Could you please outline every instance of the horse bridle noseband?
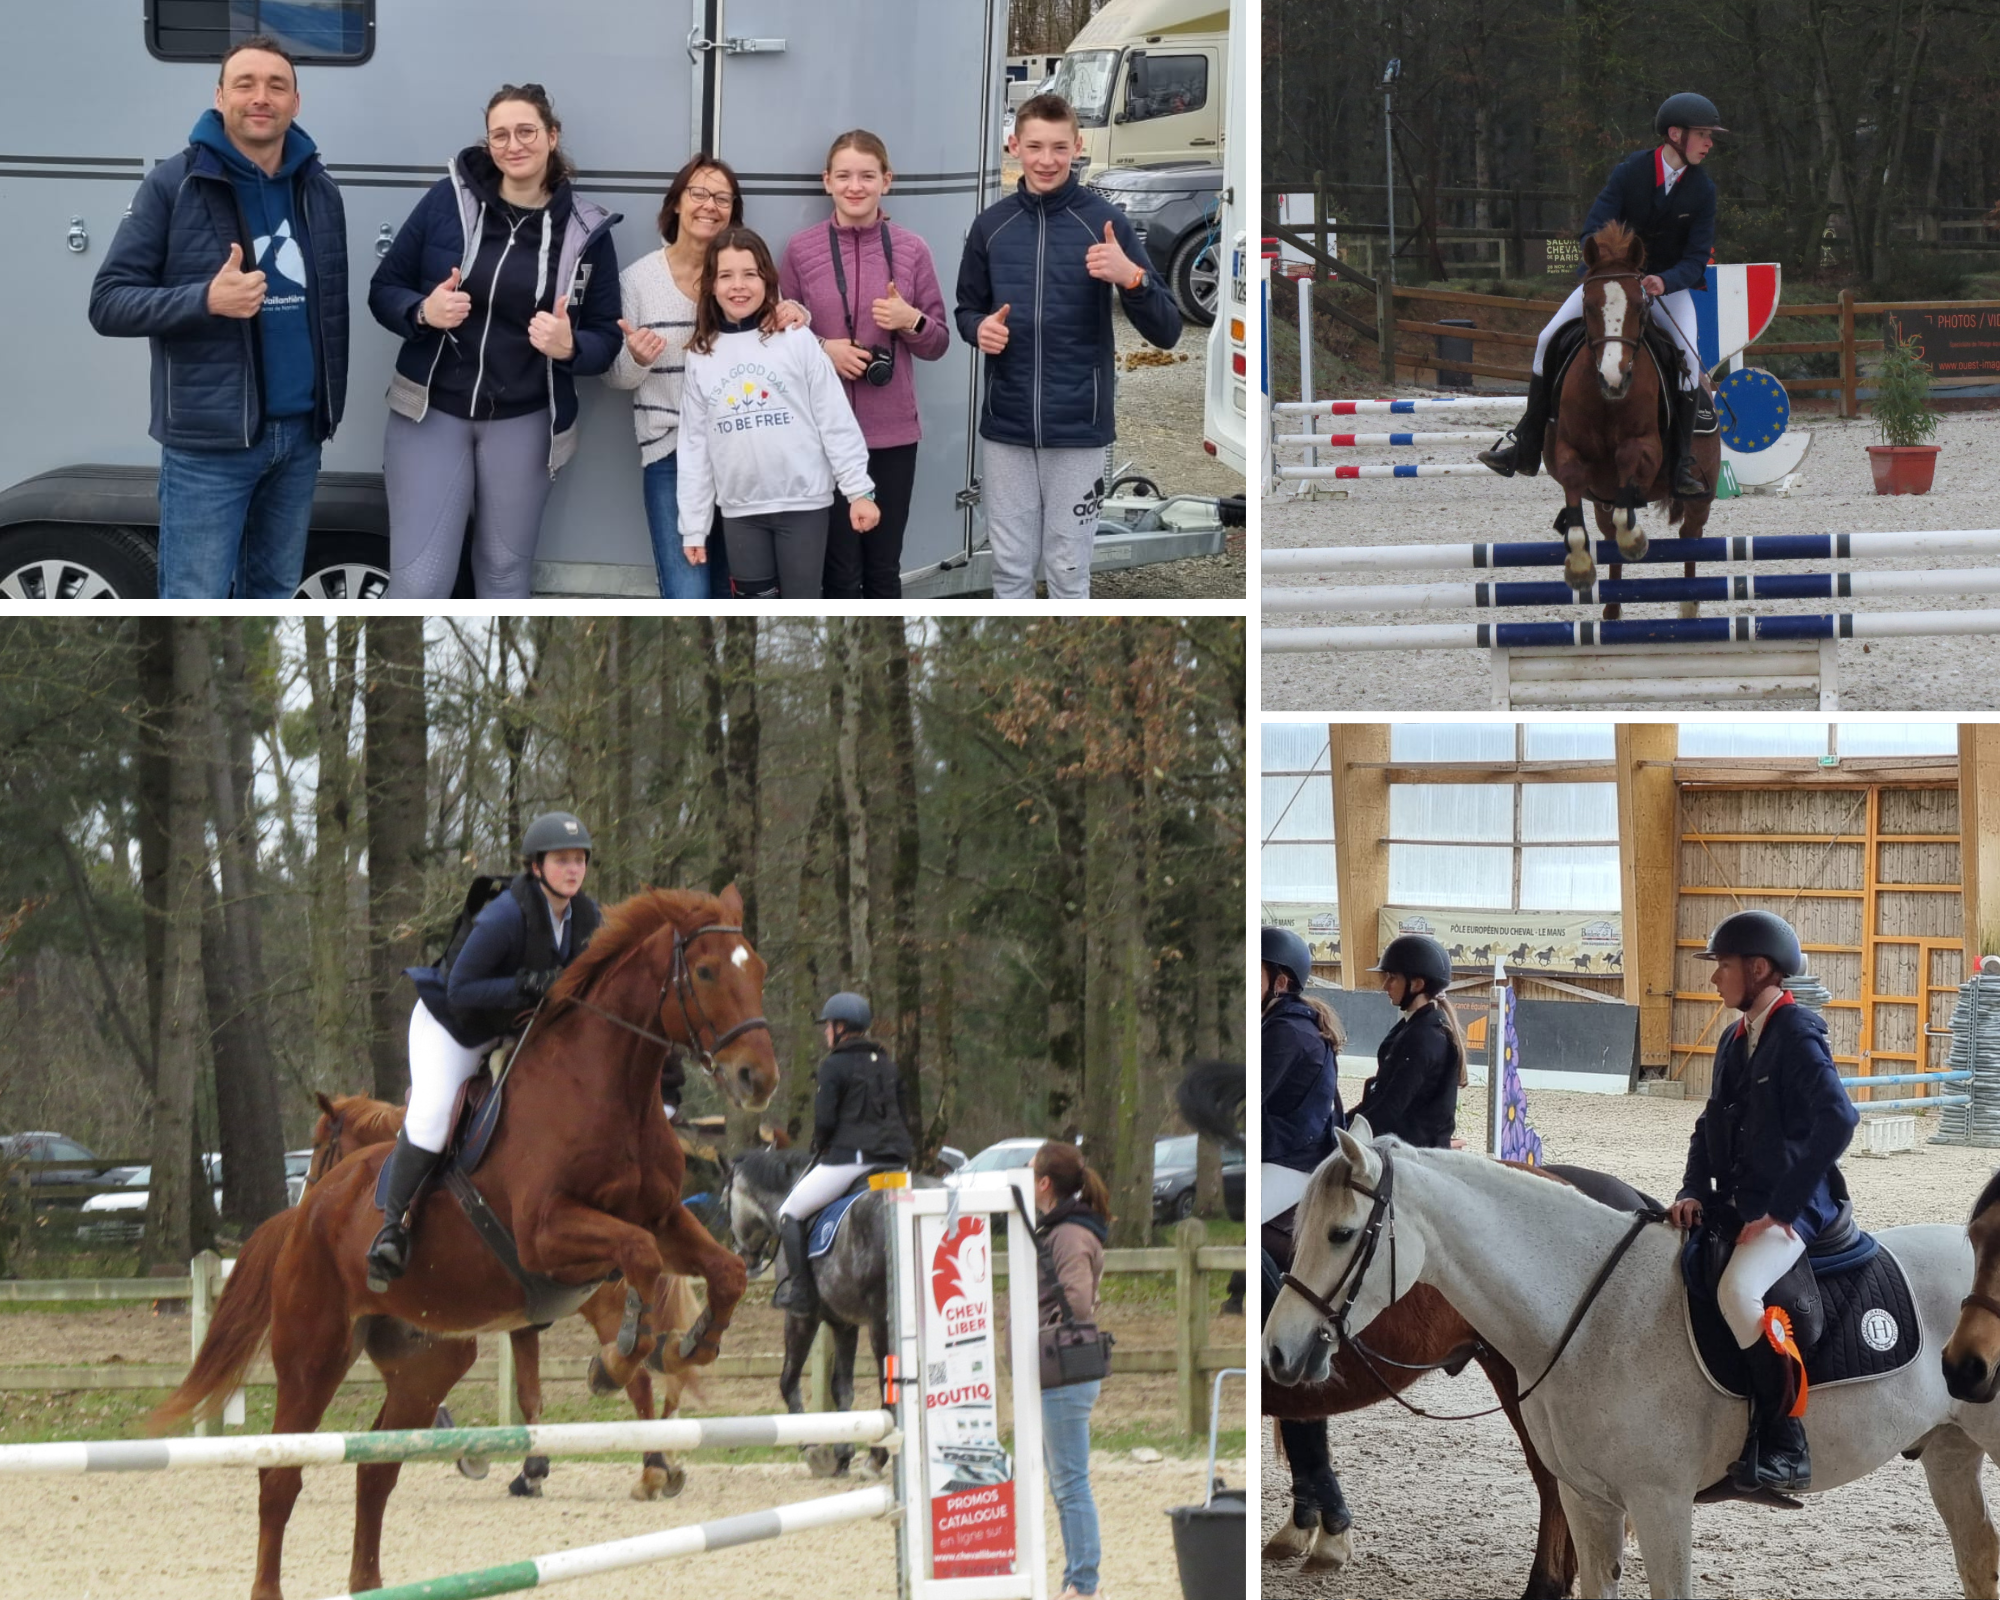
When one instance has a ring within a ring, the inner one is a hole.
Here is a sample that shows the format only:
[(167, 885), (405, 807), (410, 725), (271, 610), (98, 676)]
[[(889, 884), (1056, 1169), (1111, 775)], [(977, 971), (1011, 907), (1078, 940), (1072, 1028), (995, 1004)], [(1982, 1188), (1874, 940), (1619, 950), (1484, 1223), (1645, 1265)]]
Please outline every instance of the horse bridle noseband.
[[(1281, 1285), (1299, 1294), (1322, 1318), (1317, 1337), (1325, 1344), (1338, 1343), (1352, 1349), (1383, 1392), (1413, 1415), (1441, 1421), (1475, 1420), (1505, 1409), (1501, 1404), (1472, 1413), (1448, 1415), (1430, 1412), (1410, 1403), (1394, 1390), (1378, 1368), (1377, 1362), (1405, 1371), (1456, 1370), (1489, 1348), (1481, 1341), (1457, 1348), (1438, 1362), (1403, 1363), (1373, 1350), (1346, 1324), (1387, 1226), (1390, 1260), (1390, 1305), (1398, 1298), (1393, 1205), (1393, 1157), (1387, 1149), (1380, 1151), (1382, 1170), (1378, 1186), (1372, 1190), (1351, 1182), (1346, 1187), (1374, 1202), (1368, 1219), (1363, 1225), (1359, 1246), (1325, 1298), (1289, 1272), (1281, 1276)], [(1516, 1392), (1516, 1404), (1529, 1397), (1552, 1372), (1602, 1289), (1645, 1227), (1668, 1219), (1665, 1211), (1647, 1210), (1635, 1213), (1630, 1227), (1582, 1295), (1544, 1369), (1527, 1387)], [(1330, 1302), (1347, 1285), (1346, 1296), (1337, 1309)], [(1986, 1304), (2000, 1316), (2000, 1305)]]
[(1635, 350), (1643, 346), (1647, 307), (1652, 297), (1644, 288), (1644, 273), (1636, 270), (1610, 272), (1592, 271), (1582, 279), (1582, 286), (1587, 288), (1590, 283), (1628, 279), (1638, 280), (1640, 287), (1641, 335), (1636, 337), (1608, 333), (1600, 337), (1590, 335), (1587, 318), (1585, 320), (1585, 342), (1595, 358), (1609, 344), (1631, 345)]
[(1970, 1308), (1978, 1308), (2000, 1320), (2000, 1301), (1974, 1289), (1961, 1300), (1961, 1311)]

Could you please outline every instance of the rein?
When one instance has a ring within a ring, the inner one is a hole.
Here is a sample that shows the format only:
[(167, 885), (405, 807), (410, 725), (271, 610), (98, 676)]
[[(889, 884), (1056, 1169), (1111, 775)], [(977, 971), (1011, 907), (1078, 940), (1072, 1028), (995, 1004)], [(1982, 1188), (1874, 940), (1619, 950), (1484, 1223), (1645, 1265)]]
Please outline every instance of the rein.
[[(1413, 1415), (1440, 1421), (1476, 1420), (1506, 1409), (1503, 1404), (1466, 1414), (1438, 1414), (1416, 1406), (1392, 1389), (1375, 1363), (1379, 1362), (1404, 1371), (1425, 1372), (1449, 1368), (1455, 1371), (1489, 1347), (1482, 1341), (1456, 1349), (1437, 1362), (1405, 1364), (1370, 1349), (1358, 1334), (1349, 1331), (1347, 1321), (1386, 1224), (1390, 1249), (1391, 1303), (1398, 1297), (1395, 1257), (1392, 1156), (1382, 1151), (1382, 1178), (1376, 1191), (1352, 1183), (1348, 1187), (1374, 1201), (1370, 1216), (1363, 1228), (1362, 1243), (1324, 1299), (1288, 1271), (1280, 1282), (1300, 1295), (1323, 1319), (1317, 1335), (1324, 1344), (1337, 1342), (1352, 1348), (1383, 1393)], [(1516, 1404), (1528, 1398), (1553, 1371), (1595, 1301), (1644, 1228), (1669, 1217), (1663, 1210), (1635, 1212), (1630, 1226), (1583, 1293), (1541, 1374), (1515, 1395)], [(1329, 1302), (1352, 1277), (1345, 1299), (1337, 1310)], [(2000, 1305), (1984, 1300), (1985, 1307), (2000, 1317)]]

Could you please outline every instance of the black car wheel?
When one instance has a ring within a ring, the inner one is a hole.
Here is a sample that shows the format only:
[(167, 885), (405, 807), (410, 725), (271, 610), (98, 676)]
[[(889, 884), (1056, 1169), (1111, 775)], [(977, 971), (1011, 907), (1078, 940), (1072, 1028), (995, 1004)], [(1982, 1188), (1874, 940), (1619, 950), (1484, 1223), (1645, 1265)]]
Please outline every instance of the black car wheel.
[(304, 573), (294, 598), (312, 600), (374, 601), (382, 598), (389, 584), (388, 553), (386, 541), (374, 535), (350, 533), (313, 534), (308, 543)]
[(1179, 1195), (1173, 1204), (1172, 1210), (1175, 1221), (1184, 1220), (1193, 1215), (1196, 1207), (1196, 1193), (1191, 1185)]
[(86, 524), (29, 524), (0, 532), (0, 598), (15, 600), (83, 600), (154, 597), (157, 588), (155, 550), (149, 542), (128, 528)]
[(1215, 238), (1204, 228), (1190, 234), (1177, 250), (1172, 261), (1169, 280), (1174, 298), (1184, 318), (1203, 327), (1211, 326), (1215, 320), (1220, 273)]

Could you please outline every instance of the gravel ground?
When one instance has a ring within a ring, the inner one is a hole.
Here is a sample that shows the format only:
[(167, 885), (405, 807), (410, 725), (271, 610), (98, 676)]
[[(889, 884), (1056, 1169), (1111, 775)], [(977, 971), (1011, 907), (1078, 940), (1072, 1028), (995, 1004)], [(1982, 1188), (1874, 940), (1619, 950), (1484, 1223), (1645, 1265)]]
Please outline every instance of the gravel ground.
[[(1794, 419), (1815, 435), (1797, 486), (1789, 496), (1747, 496), (1715, 504), (1706, 532), (1719, 535), (1981, 528), (1994, 525), (1992, 507), (2000, 492), (2000, 411), (1976, 411), (1941, 416), (1937, 442), (1942, 445), (1934, 489), (1925, 496), (1876, 497), (1863, 445), (1879, 442), (1871, 422), (1814, 415)], [(1527, 482), (1483, 476), (1342, 483), (1349, 497), (1306, 503), (1268, 497), (1261, 505), (1261, 539), (1265, 548), (1553, 539), (1549, 525), (1561, 498), (1544, 476)], [(1489, 705), (1489, 667), (1482, 651), (1459, 649), (1265, 655), (1263, 702), (1267, 709), (1341, 711)], [(1995, 708), (2000, 698), (2000, 637), (1972, 635), (1840, 643), (1841, 709)], [(1988, 595), (1957, 598), (1888, 598), (1877, 602), (1801, 601), (1703, 607), (1704, 613), (1959, 609), (1993, 606)], [(1495, 611), (1441, 611), (1421, 616), (1381, 614), (1299, 614), (1270, 610), (1264, 620), (1275, 627), (1496, 620)], [(1295, 584), (1443, 583), (1473, 581), (1472, 573), (1384, 573), (1330, 579), (1272, 578), (1266, 588)], [(1467, 443), (1430, 451), (1330, 451), (1322, 459), (1468, 462), (1478, 447)], [(1451, 426), (1433, 414), (1409, 418), (1353, 418), (1354, 429)], [(1941, 557), (1859, 565), (1869, 571), (1964, 567), (1967, 557)], [(1628, 606), (1627, 618), (1676, 614), (1671, 605)], [(1758, 564), (1758, 572), (1824, 570), (1821, 563)], [(1643, 524), (1656, 540), (1670, 537), (1661, 510)], [(1520, 619), (1552, 616), (1548, 610), (1522, 610)]]
[[(1265, 1597), (1393, 1597), (1397, 1600), (1519, 1594), (1531, 1558), (1538, 1505), (1513, 1432), (1503, 1416), (1449, 1424), (1425, 1421), (1383, 1404), (1333, 1421), (1334, 1461), (1355, 1517), (1355, 1559), (1338, 1574), (1309, 1576), (1294, 1564), (1263, 1563)], [(1909, 1597), (1959, 1593), (1949, 1546), (1918, 1465), (1896, 1458), (1859, 1483), (1808, 1498), (1802, 1512), (1784, 1513), (1737, 1505), (1697, 1509), (1693, 1567), (1703, 1593), (1728, 1596)], [(1549, 1160), (1607, 1169), (1663, 1199), (1676, 1190), (1699, 1102), (1530, 1091), (1529, 1112)], [(1991, 1151), (1923, 1145), (1915, 1153), (1882, 1158), (1851, 1155), (1843, 1164), (1863, 1225), (1872, 1229), (1917, 1222), (1960, 1223), (1994, 1165)], [(1408, 1392), (1413, 1404), (1445, 1411), (1477, 1410), (1494, 1400), (1476, 1365), (1457, 1380), (1429, 1376)], [(1266, 1441), (1262, 1479), (1262, 1537), (1269, 1538), (1288, 1508), (1289, 1479)], [(1627, 1542), (1622, 1593), (1649, 1593), (1636, 1543)], [(1458, 1127), (1477, 1129), (1484, 1109), (1484, 1089), (1462, 1095)], [(1341, 1086), (1349, 1105), (1361, 1088), (1357, 1079)]]

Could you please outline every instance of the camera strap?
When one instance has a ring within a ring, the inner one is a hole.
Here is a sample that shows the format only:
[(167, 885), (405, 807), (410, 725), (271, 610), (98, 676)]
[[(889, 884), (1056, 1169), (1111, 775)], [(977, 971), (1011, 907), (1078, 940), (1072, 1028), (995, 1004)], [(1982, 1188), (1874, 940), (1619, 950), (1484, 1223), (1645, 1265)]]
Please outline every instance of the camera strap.
[[(828, 227), (831, 259), (838, 292), (846, 319), (850, 343), (857, 343), (855, 308), (848, 304), (848, 289), (841, 258), (841, 251), (838, 231), (833, 223), (829, 222)], [(881, 219), (880, 228), (888, 283), (893, 283), (894, 270), (889, 225), (886, 219)]]

